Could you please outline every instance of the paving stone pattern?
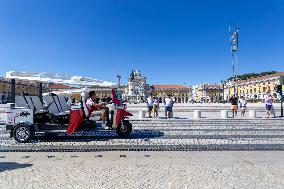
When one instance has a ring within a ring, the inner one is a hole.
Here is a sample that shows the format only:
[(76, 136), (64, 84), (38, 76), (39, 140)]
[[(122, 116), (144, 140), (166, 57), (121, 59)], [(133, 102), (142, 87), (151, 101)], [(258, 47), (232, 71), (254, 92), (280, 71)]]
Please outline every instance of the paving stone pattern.
[(31, 142), (24, 144), (16, 143), (14, 139), (9, 137), (9, 133), (0, 126), (0, 151), (88, 151), (111, 150), (117, 150), (162, 151), (213, 150), (284, 150), (284, 119), (245, 119), (207, 120), (155, 120), (132, 120), (133, 128), (132, 134), (127, 139), (119, 138), (116, 133), (112, 131), (96, 132), (81, 132), (73, 134), (70, 136), (65, 133), (50, 137), (39, 136)]
[(138, 188), (143, 189), (178, 189), (199, 188), (203, 189), (236, 188), (254, 188), (265, 189), (270, 188), (277, 189), (283, 188), (284, 184), (284, 152), (272, 152), (267, 152), (131, 152), (120, 152), (64, 153), (45, 153), (41, 152), (35, 153), (2, 153), (5, 157), (2, 158), (0, 164), (0, 188), (7, 189), (28, 188), (68, 188), (73, 189), (80, 188), (117, 189), (121, 188), (126, 189)]

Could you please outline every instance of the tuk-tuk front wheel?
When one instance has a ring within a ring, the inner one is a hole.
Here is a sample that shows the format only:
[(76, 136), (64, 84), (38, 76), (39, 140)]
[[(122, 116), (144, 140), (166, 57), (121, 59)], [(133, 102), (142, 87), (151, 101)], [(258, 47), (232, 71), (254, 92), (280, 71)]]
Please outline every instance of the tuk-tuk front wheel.
[(28, 142), (34, 138), (35, 134), (33, 127), (33, 126), (23, 123), (16, 125), (15, 128), (13, 130), (13, 137), (16, 141), (20, 143), (24, 143)]
[(126, 137), (129, 136), (132, 131), (132, 124), (127, 120), (122, 120), (124, 121), (120, 122), (118, 126), (116, 131), (118, 135), (118, 136), (122, 137)]

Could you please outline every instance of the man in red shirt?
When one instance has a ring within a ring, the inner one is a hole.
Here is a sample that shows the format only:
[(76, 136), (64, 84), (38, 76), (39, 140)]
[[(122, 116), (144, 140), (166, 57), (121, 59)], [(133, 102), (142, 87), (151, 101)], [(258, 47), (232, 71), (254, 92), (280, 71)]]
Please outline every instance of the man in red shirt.
[(106, 103), (96, 103), (96, 95), (95, 91), (90, 91), (89, 93), (89, 97), (86, 102), (86, 106), (87, 106), (89, 112), (89, 116), (91, 116), (93, 111), (98, 110), (102, 110), (102, 116), (101, 114), (102, 122), (102, 126), (104, 129), (108, 129), (107, 122), (108, 120), (109, 122), (109, 110), (106, 106)]

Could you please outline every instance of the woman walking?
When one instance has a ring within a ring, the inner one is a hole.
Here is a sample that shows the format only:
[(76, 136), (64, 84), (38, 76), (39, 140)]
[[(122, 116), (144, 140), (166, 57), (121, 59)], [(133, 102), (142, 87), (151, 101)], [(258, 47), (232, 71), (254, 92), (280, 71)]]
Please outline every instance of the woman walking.
[(273, 98), (271, 94), (269, 93), (271, 92), (267, 92), (266, 96), (265, 97), (266, 112), (266, 118), (269, 118), (270, 116), (273, 103)]
[(239, 102), (240, 103), (241, 113), (242, 118), (245, 114), (245, 112), (247, 108), (246, 104), (247, 106), (247, 102), (244, 97), (245, 96), (241, 96), (241, 98)]

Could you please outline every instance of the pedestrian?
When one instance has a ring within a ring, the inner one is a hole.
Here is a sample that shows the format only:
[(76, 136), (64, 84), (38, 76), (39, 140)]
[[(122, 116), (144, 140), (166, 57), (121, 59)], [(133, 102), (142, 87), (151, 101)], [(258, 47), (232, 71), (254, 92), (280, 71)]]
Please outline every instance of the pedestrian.
[(270, 113), (271, 113), (271, 116), (272, 114), (275, 119), (276, 115), (275, 110), (273, 105), (272, 105)]
[(153, 109), (153, 101), (152, 94), (151, 92), (147, 99), (147, 104), (149, 116), (149, 118), (153, 117), (151, 115), (151, 113)]
[(271, 94), (269, 93), (271, 92), (267, 92), (266, 96), (265, 97), (266, 112), (266, 118), (269, 118), (271, 113), (273, 102), (273, 98)]
[(173, 105), (174, 104), (173, 99), (172, 99), (170, 94), (169, 93), (165, 99), (165, 116), (167, 119), (171, 119), (169, 118), (173, 116), (170, 115), (172, 115), (172, 111)]
[(239, 100), (241, 111), (241, 116), (244, 116), (245, 114), (245, 112), (247, 108), (246, 104), (247, 106), (247, 102), (244, 97), (245, 96), (241, 96), (240, 100)]
[(236, 94), (235, 94), (229, 99), (231, 103), (231, 108), (233, 117), (236, 116), (237, 116), (238, 104), (238, 99)]
[(159, 105), (159, 99), (156, 97), (154, 97), (153, 106), (153, 110), (154, 118), (158, 119), (158, 115)]

